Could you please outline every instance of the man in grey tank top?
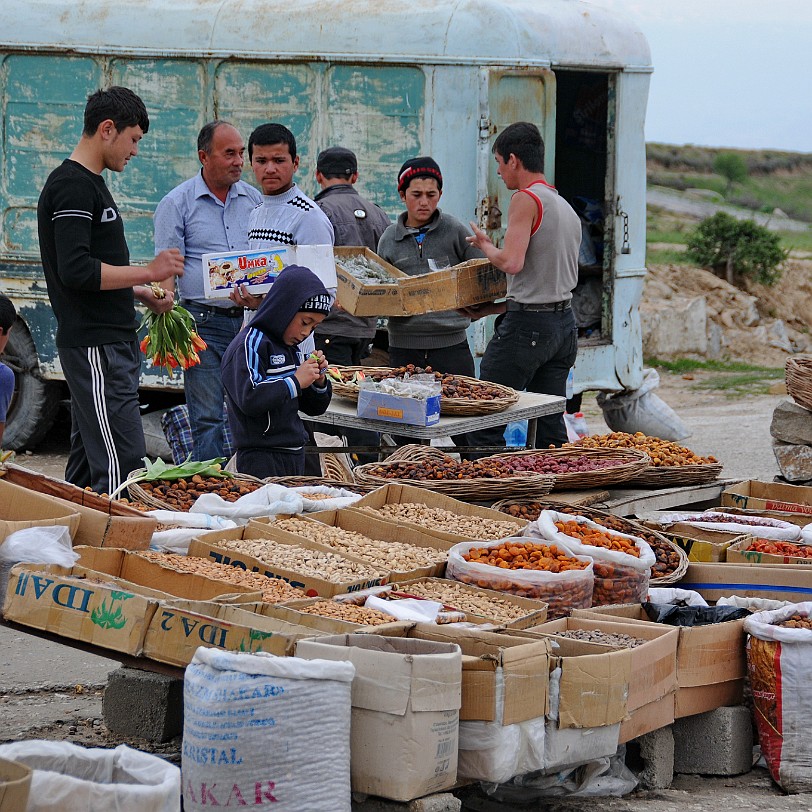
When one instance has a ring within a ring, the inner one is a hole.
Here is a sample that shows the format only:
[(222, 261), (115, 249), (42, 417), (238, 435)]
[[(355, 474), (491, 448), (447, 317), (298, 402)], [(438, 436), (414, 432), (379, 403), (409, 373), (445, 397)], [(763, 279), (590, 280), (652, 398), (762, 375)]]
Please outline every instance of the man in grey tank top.
[[(577, 355), (577, 326), (571, 307), (572, 291), (578, 282), (578, 256), (581, 238), (581, 225), (577, 214), (544, 178), (544, 144), (538, 128), (533, 123), (519, 122), (510, 125), (498, 136), (493, 146), (499, 174), (508, 189), (516, 190), (509, 205), (507, 226), (502, 248), (497, 248), (486, 234), (472, 222), (473, 236), (467, 240), (482, 250), (490, 261), (507, 275), (507, 297), (505, 302), (483, 304), (463, 310), (473, 319), (498, 313), (493, 336), (481, 361), (480, 378), (528, 391), (565, 397), (567, 375)], [(538, 418), (536, 447), (560, 446), (568, 440), (562, 416), (561, 413)], [(496, 446), (505, 444), (500, 427), (470, 433), (470, 445)]]

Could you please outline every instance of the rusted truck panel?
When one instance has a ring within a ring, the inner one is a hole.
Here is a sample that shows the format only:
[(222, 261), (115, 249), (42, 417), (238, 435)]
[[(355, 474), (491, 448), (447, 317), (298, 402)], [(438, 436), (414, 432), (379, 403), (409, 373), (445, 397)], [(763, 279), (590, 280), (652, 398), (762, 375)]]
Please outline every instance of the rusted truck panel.
[[(294, 7), (279, 0), (197, 0), (177, 5), (160, 0), (131, 0), (126, 5), (108, 0), (5, 0), (0, 6), (0, 109), (3, 139), (0, 162), (0, 288), (11, 293), (27, 326), (42, 381), (62, 378), (53, 342), (54, 324), (38, 262), (35, 203), (47, 175), (69, 152), (79, 136), (85, 97), (101, 85), (124, 84), (144, 97), (151, 116), (151, 129), (126, 172), (106, 178), (122, 210), (134, 261), (152, 256), (152, 211), (163, 194), (198, 170), (195, 146), (198, 128), (215, 117), (232, 121), (245, 134), (269, 119), (284, 122), (296, 134), (301, 160), (297, 181), (311, 195), (316, 191), (313, 174), (317, 152), (331, 144), (349, 145), (359, 155), (360, 189), (394, 217), (402, 208), (395, 187), (396, 171), (406, 158), (429, 153), (439, 161), (445, 178), (442, 207), (464, 221), (477, 220), (498, 240), (503, 233), (510, 195), (496, 175), (490, 147), (497, 132), (512, 120), (534, 120), (547, 143), (546, 173), (566, 198), (591, 200), (601, 211), (599, 328), (580, 350), (576, 368), (576, 390), (636, 388), (642, 380), (641, 338), (637, 310), (645, 268), (645, 151), (643, 128), (651, 62), (648, 46), (640, 31), (620, 17), (578, 0), (463, 0), (454, 3), (339, 0), (303, 0)], [(167, 377), (144, 368), (143, 385), (161, 388), (171, 385)], [(481, 351), (489, 333), (485, 321), (472, 328), (472, 343)]]

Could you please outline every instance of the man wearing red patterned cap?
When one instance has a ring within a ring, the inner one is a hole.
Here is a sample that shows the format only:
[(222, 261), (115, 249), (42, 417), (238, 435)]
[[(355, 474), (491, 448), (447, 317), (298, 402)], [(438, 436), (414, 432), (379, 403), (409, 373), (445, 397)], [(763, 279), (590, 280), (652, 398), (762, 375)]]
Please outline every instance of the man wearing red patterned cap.
[[(419, 275), (483, 256), (482, 251), (467, 242), (470, 232), (462, 222), (437, 208), (442, 194), (443, 181), (440, 166), (430, 157), (416, 157), (405, 162), (398, 173), (398, 192), (407, 208), (384, 233), (379, 241), (377, 254), (409, 275)], [(429, 365), (436, 371), (474, 376), (474, 363), (465, 332), (471, 320), (454, 310), (404, 317), (390, 317), (388, 321), (390, 364), (394, 366), (413, 364), (423, 367)]]

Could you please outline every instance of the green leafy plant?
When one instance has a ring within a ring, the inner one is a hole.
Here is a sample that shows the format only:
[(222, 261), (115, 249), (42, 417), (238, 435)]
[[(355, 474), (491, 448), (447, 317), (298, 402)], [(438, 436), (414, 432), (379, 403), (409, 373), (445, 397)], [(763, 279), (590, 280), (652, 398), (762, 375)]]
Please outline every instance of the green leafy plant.
[(786, 259), (788, 252), (781, 248), (779, 236), (751, 220), (739, 220), (724, 212), (719, 212), (701, 222), (689, 236), (687, 253), (691, 259), (721, 275), (722, 270), (728, 283), (735, 284), (735, 273), (752, 277), (755, 281), (767, 285), (774, 285), (780, 278), (780, 264)]
[(167, 463), (159, 457), (153, 462), (144, 456), (145, 469), (126, 480), (110, 496), (114, 498), (131, 484), (143, 481), (188, 479), (196, 475), (203, 477), (233, 478), (233, 474), (223, 469), (222, 464), (227, 461), (224, 457), (201, 461), (191, 461), (191, 453), (184, 462), (178, 465)]
[(715, 158), (713, 162), (713, 168), (715, 172), (723, 177), (726, 181), (725, 196), (728, 196), (734, 183), (741, 183), (747, 179), (749, 172), (747, 163), (741, 155), (731, 152), (720, 152)]

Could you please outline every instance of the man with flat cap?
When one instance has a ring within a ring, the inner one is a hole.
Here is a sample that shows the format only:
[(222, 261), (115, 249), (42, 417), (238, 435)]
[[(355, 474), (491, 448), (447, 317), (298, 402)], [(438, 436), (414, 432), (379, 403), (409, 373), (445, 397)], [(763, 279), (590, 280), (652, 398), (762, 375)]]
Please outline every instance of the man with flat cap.
[[(334, 226), (335, 246), (364, 246), (375, 252), (379, 240), (391, 221), (382, 209), (359, 194), (354, 185), (359, 178), (356, 155), (350, 150), (339, 145), (323, 150), (318, 156), (315, 177), (321, 189), (314, 199)], [(318, 325), (314, 334), (316, 348), (323, 352), (329, 363), (356, 366), (360, 365), (375, 334), (377, 317), (359, 317), (346, 312), (336, 300), (326, 319)], [(378, 446), (379, 440), (377, 433), (348, 428), (343, 431), (350, 446)], [(358, 462), (377, 461), (377, 454), (357, 454)], [(330, 427), (319, 425), (319, 430), (326, 433), (336, 433)]]
[[(318, 156), (315, 177), (321, 189), (314, 199), (333, 224), (336, 246), (365, 246), (374, 252), (382, 234), (390, 224), (389, 218), (381, 208), (361, 196), (354, 186), (359, 178), (356, 155), (346, 147), (334, 146), (324, 150)], [(315, 335), (316, 347), (323, 352), (331, 364), (359, 365), (375, 333), (376, 317), (359, 317), (349, 314), (336, 303), (328, 316), (317, 328)]]

